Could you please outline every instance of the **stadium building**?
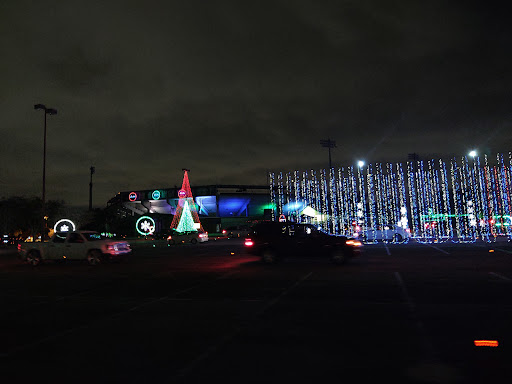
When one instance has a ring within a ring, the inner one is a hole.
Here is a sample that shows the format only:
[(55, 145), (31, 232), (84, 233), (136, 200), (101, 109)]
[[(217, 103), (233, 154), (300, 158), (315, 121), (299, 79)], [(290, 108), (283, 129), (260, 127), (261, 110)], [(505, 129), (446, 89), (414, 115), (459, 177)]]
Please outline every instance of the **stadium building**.
[[(253, 185), (208, 185), (191, 187), (196, 210), (204, 230), (211, 232), (221, 232), (223, 228), (231, 226), (248, 224), (255, 221), (271, 219), (272, 209), (270, 198), (269, 186)], [(128, 224), (127, 228), (132, 227), (135, 233), (135, 223), (138, 218), (144, 216), (150, 216), (155, 222), (155, 234), (164, 234), (169, 229), (179, 203), (180, 187), (169, 188), (140, 190), (121, 192), (107, 202), (108, 210), (121, 220)]]

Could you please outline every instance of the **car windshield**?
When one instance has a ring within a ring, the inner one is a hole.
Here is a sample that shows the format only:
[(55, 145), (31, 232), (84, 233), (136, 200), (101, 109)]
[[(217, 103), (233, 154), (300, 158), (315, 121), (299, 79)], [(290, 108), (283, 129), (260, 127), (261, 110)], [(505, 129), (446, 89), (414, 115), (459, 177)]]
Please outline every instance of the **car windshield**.
[(104, 237), (98, 233), (92, 232), (85, 232), (87, 233), (82, 233), (84, 237), (85, 237), (87, 241), (94, 241), (103, 240), (106, 238)]

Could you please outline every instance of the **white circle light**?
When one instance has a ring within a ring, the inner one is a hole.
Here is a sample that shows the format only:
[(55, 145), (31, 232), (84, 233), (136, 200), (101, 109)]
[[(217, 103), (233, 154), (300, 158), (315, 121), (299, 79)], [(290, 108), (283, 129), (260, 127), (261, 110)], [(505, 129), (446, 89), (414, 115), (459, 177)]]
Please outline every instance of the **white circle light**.
[(54, 226), (53, 228), (55, 232), (62, 232), (75, 231), (76, 229), (75, 224), (69, 219), (62, 219), (58, 221), (57, 221)]

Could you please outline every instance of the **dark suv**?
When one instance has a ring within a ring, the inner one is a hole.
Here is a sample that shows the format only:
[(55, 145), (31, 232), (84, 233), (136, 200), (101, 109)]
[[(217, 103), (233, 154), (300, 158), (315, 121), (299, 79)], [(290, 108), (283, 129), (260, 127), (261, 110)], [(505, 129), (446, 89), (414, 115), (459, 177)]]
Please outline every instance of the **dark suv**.
[(350, 258), (357, 256), (361, 253), (362, 244), (360, 241), (342, 236), (331, 235), (321, 231), (311, 224), (300, 224), (289, 222), (264, 222), (255, 225), (245, 241), (245, 247), (248, 253), (261, 256), (263, 262), (271, 264), (286, 256), (298, 256), (305, 255), (317, 257), (329, 257), (335, 264), (343, 264)]

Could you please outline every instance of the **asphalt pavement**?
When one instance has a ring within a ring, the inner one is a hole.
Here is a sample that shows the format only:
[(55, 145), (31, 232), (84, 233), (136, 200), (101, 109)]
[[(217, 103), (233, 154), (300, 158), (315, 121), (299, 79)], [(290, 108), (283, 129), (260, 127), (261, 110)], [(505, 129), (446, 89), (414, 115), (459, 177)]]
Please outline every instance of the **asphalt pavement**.
[(403, 383), (511, 383), (512, 247), (509, 243), (366, 245), (363, 256), (342, 267), (314, 257), (288, 259), (274, 266), (263, 265), (258, 258), (245, 254), (240, 239), (221, 239), (203, 244), (173, 246), (148, 242), (135, 246), (133, 254), (125, 262), (90, 266), (84, 263), (48, 264), (32, 267), (23, 263), (11, 251), (0, 252), (0, 295), (2, 306), (0, 358), (0, 376), (5, 382), (134, 383), (282, 383), (374, 382), (384, 380)]

